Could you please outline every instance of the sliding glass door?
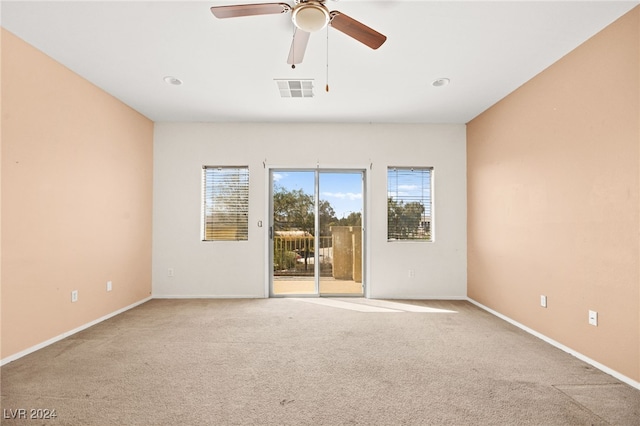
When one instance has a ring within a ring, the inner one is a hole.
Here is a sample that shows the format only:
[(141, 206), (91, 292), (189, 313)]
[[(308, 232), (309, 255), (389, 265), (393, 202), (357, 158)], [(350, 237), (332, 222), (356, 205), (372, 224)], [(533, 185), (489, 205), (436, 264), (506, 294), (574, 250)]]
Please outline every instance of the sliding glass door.
[(271, 176), (271, 202), (272, 220), (269, 234), (272, 240), (271, 249), (272, 269), (271, 291), (272, 295), (298, 294), (317, 294), (315, 278), (315, 197), (315, 173), (311, 171), (272, 171)]
[(362, 233), (363, 205), (363, 170), (283, 170), (271, 170), (270, 177), (271, 187), (270, 202), (271, 220), (269, 232), (271, 242), (270, 246), (271, 278), (270, 292), (272, 296), (363, 295), (363, 237)]

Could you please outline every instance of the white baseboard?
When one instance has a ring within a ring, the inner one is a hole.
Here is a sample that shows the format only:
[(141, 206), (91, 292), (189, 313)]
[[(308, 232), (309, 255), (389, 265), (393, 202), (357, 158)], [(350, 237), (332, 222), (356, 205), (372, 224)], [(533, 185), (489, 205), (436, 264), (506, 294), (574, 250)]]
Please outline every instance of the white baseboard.
[(469, 302), (490, 313), (504, 320), (530, 334), (550, 344), (555, 347), (564, 351), (581, 360), (627, 384), (635, 388), (640, 389), (640, 382), (634, 380), (598, 362), (540, 333), (504, 315), (485, 306), (470, 298), (466, 298)]
[(108, 314), (95, 320), (69, 331), (61, 334), (36, 345), (0, 360), (0, 366), (2, 366), (18, 359), (70, 336), (108, 319), (120, 314), (144, 303), (152, 299), (152, 297), (147, 297), (147, 298)]
[(160, 295), (158, 294), (154, 294), (152, 299), (264, 299), (265, 297), (263, 294), (259, 295), (201, 295), (203, 294), (195, 295), (178, 295), (164, 294)]

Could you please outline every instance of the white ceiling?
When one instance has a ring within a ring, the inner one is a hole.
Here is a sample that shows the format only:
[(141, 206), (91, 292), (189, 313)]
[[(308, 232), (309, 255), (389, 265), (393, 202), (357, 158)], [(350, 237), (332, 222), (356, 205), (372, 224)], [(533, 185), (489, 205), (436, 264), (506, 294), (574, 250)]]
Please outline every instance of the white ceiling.
[[(327, 0), (328, 9), (340, 11), (388, 36), (387, 43), (374, 51), (332, 28), (312, 34), (303, 63), (292, 70), (286, 62), (292, 35), (291, 14), (247, 17), (219, 20), (208, 11), (211, 5), (265, 2), (269, 0), (242, 0), (238, 1), (45, 1), (2, 1), (0, 13), (2, 26), (154, 121), (349, 122), (421, 123), (466, 123), (638, 4), (638, 1), (405, 1), (401, 0), (383, 1)], [(281, 98), (274, 79), (314, 79), (314, 98)], [(171, 86), (162, 80), (170, 74), (184, 81), (182, 86)], [(444, 76), (452, 81), (446, 87), (432, 87), (431, 82)], [(330, 92), (326, 93), (327, 69)]]

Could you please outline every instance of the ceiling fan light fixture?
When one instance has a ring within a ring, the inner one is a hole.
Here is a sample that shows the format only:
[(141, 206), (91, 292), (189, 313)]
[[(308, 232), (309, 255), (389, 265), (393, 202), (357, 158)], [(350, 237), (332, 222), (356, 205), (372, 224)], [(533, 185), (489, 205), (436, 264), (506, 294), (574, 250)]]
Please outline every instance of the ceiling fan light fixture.
[(311, 1), (301, 3), (295, 7), (292, 13), (292, 20), (295, 26), (301, 30), (310, 33), (318, 31), (324, 28), (330, 20), (330, 15), (328, 10), (323, 4)]

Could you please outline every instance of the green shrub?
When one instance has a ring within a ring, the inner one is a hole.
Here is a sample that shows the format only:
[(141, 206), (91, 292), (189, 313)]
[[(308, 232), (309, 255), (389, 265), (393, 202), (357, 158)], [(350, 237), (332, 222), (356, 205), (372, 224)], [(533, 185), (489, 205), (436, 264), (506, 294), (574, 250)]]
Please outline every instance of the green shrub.
[(284, 270), (291, 269), (295, 268), (296, 264), (297, 254), (292, 251), (285, 251), (276, 249), (274, 252), (274, 270)]

